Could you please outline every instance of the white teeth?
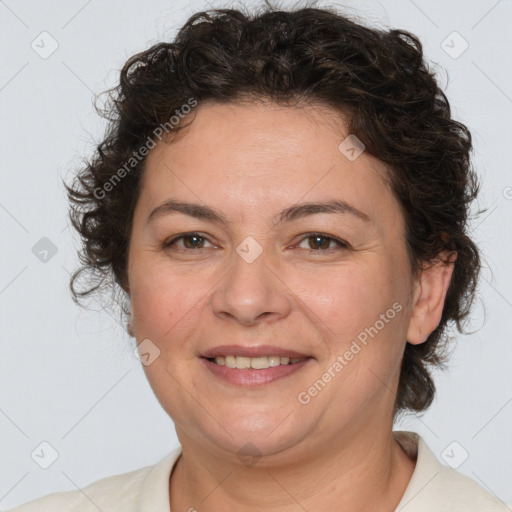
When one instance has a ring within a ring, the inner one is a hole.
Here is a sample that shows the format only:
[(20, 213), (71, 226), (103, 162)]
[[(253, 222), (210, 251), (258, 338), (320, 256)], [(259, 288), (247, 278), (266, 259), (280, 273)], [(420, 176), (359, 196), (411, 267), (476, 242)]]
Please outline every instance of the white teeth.
[(270, 367), (275, 367), (280, 365), (281, 363), (281, 358), (278, 356), (269, 356), (268, 358), (268, 362)]
[[(236, 368), (236, 357), (234, 356), (226, 356), (225, 359), (225, 363), (223, 364), (229, 368)], [(215, 361), (218, 364), (222, 364), (220, 360), (219, 359), (221, 358), (216, 358)]]
[(236, 368), (241, 369), (246, 369), (251, 368), (251, 358), (247, 357), (240, 356), (236, 356)]
[(254, 358), (250, 359), (250, 367), (254, 369), (262, 369), (270, 367), (268, 357), (257, 357), (259, 358)]
[(228, 356), (219, 356), (215, 358), (215, 363), (219, 365), (223, 365), (229, 368), (246, 369), (252, 368), (253, 369), (264, 369), (281, 365), (295, 364), (303, 359), (299, 358), (295, 358), (291, 359), (287, 357), (273, 356), (267, 356), (252, 358), (241, 356), (236, 356), (230, 355)]

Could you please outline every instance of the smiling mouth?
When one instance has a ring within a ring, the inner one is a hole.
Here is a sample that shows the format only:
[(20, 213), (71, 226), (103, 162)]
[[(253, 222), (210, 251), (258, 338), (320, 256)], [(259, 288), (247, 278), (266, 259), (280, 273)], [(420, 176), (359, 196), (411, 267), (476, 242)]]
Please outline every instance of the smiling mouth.
[(286, 366), (296, 364), (308, 358), (307, 357), (297, 358), (293, 358), (278, 356), (266, 356), (250, 358), (252, 357), (228, 355), (229, 356), (218, 356), (214, 358), (206, 358), (207, 360), (220, 366), (224, 366), (231, 369), (256, 369), (258, 370), (281, 366)]

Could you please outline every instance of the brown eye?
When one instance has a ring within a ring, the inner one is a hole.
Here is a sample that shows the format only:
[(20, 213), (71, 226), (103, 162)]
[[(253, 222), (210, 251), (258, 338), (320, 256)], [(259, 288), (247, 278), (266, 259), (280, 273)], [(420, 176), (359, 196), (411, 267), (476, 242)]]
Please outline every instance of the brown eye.
[(202, 248), (202, 246), (204, 242), (204, 238), (198, 235), (190, 235), (182, 237), (185, 248), (186, 247), (190, 249)]
[(349, 246), (346, 243), (333, 237), (319, 233), (313, 233), (305, 236), (301, 241), (301, 243), (306, 240), (308, 241), (308, 247), (311, 251), (318, 252), (327, 251), (333, 248), (331, 244), (335, 244), (339, 248), (346, 248)]
[[(165, 243), (163, 247), (167, 248), (172, 246), (176, 246), (182, 249), (203, 249), (206, 238), (197, 233), (187, 233), (175, 237), (171, 240)], [(176, 243), (183, 240), (183, 244), (181, 246)]]
[(317, 235), (312, 236), (308, 237), (309, 243), (311, 249), (328, 249), (330, 245), (332, 239), (325, 237)]

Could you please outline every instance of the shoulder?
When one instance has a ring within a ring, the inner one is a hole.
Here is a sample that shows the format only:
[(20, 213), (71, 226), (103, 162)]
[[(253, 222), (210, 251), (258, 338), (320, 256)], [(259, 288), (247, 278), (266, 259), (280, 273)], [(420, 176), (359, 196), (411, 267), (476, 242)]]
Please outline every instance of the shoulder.
[(162, 500), (168, 499), (168, 477), (173, 465), (181, 452), (181, 448), (177, 448), (163, 458), (156, 464), (125, 473), (111, 476), (96, 481), (80, 489), (49, 494), (5, 512), (55, 512), (59, 510), (69, 512), (97, 512), (101, 510), (109, 511), (136, 512), (139, 508), (148, 493), (160, 496)]
[(65, 510), (69, 512), (98, 512), (98, 510), (124, 510), (129, 511), (133, 510), (133, 499), (140, 495), (141, 487), (152, 467), (146, 467), (127, 473), (108, 477), (94, 482), (80, 489), (49, 494), (24, 504), (7, 512), (54, 512), (58, 510)]
[(505, 504), (482, 487), (476, 482), (470, 478), (457, 472), (457, 471), (442, 464), (438, 473), (432, 477), (431, 483), (433, 495), (438, 496), (438, 501), (443, 500), (445, 504), (443, 508), (438, 508), (438, 510), (469, 512), (504, 512), (509, 509)]
[(505, 504), (470, 478), (445, 465), (441, 464), (422, 438), (418, 434), (410, 432), (394, 432), (395, 437), (407, 453), (417, 459), (415, 469), (406, 491), (395, 512), (425, 512), (435, 510), (439, 512), (504, 512), (509, 510)]

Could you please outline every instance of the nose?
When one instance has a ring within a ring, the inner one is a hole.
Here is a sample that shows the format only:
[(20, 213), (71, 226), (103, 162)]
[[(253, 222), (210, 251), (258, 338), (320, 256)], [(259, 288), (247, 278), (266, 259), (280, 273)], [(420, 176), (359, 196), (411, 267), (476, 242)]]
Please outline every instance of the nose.
[(291, 298), (286, 285), (280, 278), (277, 270), (271, 267), (271, 263), (264, 250), (254, 261), (247, 260), (234, 251), (231, 265), (227, 273), (211, 296), (212, 308), (215, 315), (224, 319), (230, 319), (246, 326), (257, 324), (263, 321), (270, 322), (276, 321), (289, 315), (291, 310)]

